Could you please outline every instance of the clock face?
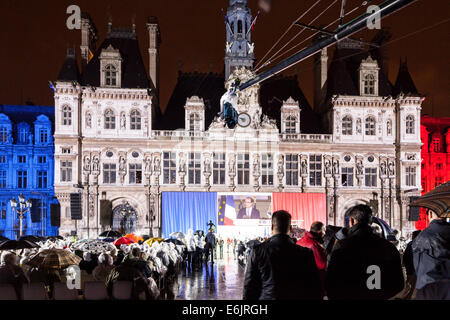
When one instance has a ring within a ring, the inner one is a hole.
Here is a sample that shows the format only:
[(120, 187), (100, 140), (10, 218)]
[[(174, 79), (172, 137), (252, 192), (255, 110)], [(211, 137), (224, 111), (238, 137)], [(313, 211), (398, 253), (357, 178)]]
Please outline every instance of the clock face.
[(241, 127), (246, 127), (250, 124), (251, 120), (250, 116), (246, 113), (244, 112), (239, 114), (238, 123)]

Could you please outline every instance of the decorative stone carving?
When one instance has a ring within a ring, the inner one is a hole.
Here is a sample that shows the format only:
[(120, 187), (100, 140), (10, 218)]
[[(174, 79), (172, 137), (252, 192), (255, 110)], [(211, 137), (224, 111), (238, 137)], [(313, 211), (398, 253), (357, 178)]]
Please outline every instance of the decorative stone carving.
[(328, 158), (326, 158), (325, 161), (325, 175), (330, 175), (332, 174), (331, 167), (331, 160)]
[(257, 109), (254, 114), (252, 121), (252, 127), (253, 129), (257, 129), (261, 128), (261, 116), (259, 110), (260, 109)]
[(120, 118), (120, 125), (121, 129), (126, 129), (126, 116), (124, 112), (122, 112)]
[(98, 156), (94, 156), (92, 167), (92, 171), (97, 174), (99, 174), (99, 160)]
[(210, 183), (210, 177), (212, 173), (211, 164), (211, 155), (208, 153), (206, 153), (202, 156), (204, 156), (204, 169), (203, 173), (205, 178), (205, 185), (208, 189), (209, 191)]
[(381, 177), (386, 176), (387, 173), (386, 168), (387, 170), (386, 166), (386, 162), (383, 160), (381, 161), (380, 162), (380, 175), (383, 176)]
[(339, 160), (335, 159), (334, 158), (333, 165), (333, 174), (334, 176), (338, 176), (339, 174)]
[(357, 134), (361, 134), (361, 118), (357, 118), (356, 123), (356, 130)]
[(90, 112), (87, 112), (86, 115), (86, 120), (85, 118), (86, 125), (85, 123), (86, 127), (87, 128), (91, 128), (92, 126), (92, 117)]
[(263, 115), (262, 126), (265, 129), (277, 129), (276, 122), (275, 120), (271, 119), (266, 115)]
[(229, 168), (228, 172), (230, 181), (230, 185), (231, 190), (234, 190), (235, 186), (235, 181), (234, 179), (236, 175), (236, 163), (235, 154), (230, 154), (229, 159)]
[(254, 187), (257, 191), (259, 187), (259, 178), (261, 174), (260, 172), (260, 168), (259, 155), (257, 154), (254, 155), (253, 168)]
[(90, 158), (88, 155), (84, 157), (84, 161), (83, 170), (85, 173), (86, 174), (90, 173), (91, 169)]
[(145, 173), (147, 174), (151, 174), (152, 170), (152, 162), (151, 155), (150, 155), (145, 158)]
[(278, 166), (277, 173), (279, 184), (279, 190), (282, 191), (283, 187), (284, 168), (284, 155), (280, 154), (278, 158), (278, 161), (277, 168)]
[(389, 175), (390, 177), (395, 176), (395, 166), (393, 160), (390, 160), (388, 165)]
[(181, 190), (183, 190), (185, 189), (185, 185), (186, 167), (186, 162), (183, 151), (182, 153), (181, 151), (178, 156), (179, 156), (179, 165), (178, 170), (180, 181), (180, 186)]
[(305, 158), (301, 160), (301, 174), (302, 176), (306, 176), (308, 174), (308, 170), (307, 159)]
[(356, 164), (356, 172), (357, 176), (365, 175), (364, 174), (363, 169), (364, 169), (363, 165), (362, 160), (358, 160)]

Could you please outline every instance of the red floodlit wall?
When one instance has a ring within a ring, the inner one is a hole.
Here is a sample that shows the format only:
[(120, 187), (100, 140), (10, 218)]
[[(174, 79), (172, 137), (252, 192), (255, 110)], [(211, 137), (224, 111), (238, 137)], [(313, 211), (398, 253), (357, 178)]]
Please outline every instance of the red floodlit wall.
[[(450, 118), (434, 118), (424, 115), (421, 119), (421, 141), (423, 142), (421, 153), (422, 162), (421, 167), (421, 175), (422, 179), (421, 183), (422, 187), (422, 194), (432, 190), (437, 186), (449, 180), (450, 180)], [(415, 224), (416, 229), (422, 230), (429, 226), (425, 208), (420, 208), (420, 218)]]

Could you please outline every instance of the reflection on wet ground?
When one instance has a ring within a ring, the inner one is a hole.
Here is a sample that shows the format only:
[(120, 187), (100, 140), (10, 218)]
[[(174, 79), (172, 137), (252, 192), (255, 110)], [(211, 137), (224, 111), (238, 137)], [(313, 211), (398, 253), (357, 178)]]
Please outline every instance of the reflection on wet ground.
[(228, 255), (224, 251), (224, 258), (215, 260), (214, 264), (209, 263), (203, 263), (202, 270), (196, 271), (186, 270), (184, 274), (179, 275), (178, 280), (174, 287), (175, 297), (176, 300), (241, 300), (242, 296), (245, 268), (239, 264), (232, 253)]

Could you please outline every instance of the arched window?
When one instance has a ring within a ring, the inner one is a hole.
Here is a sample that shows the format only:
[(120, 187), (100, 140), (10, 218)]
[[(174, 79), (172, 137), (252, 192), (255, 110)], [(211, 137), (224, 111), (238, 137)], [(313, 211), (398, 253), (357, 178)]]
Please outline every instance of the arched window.
[(349, 116), (344, 116), (342, 120), (342, 134), (345, 135), (352, 135), (352, 118)]
[(8, 140), (8, 135), (7, 128), (5, 127), (0, 127), (0, 143), (6, 143)]
[(117, 73), (116, 68), (112, 65), (107, 65), (105, 68), (105, 84), (108, 86), (116, 86), (117, 82)]
[(189, 119), (189, 130), (192, 131), (198, 131), (201, 129), (200, 120), (200, 116), (196, 113), (191, 113)]
[(65, 105), (62, 109), (62, 125), (71, 125), (72, 115), (72, 109), (70, 106)]
[(293, 116), (289, 116), (286, 118), (285, 127), (285, 132), (288, 133), (296, 133), (296, 118)]
[(238, 20), (238, 25), (237, 23), (238, 28), (237, 32), (238, 34), (242, 34), (243, 32), (243, 25), (242, 20)]
[(140, 130), (141, 128), (141, 115), (139, 111), (138, 110), (134, 110), (131, 112), (130, 119), (130, 128), (133, 130)]
[(406, 118), (406, 134), (414, 134), (414, 124), (415, 126), (414, 116), (412, 115), (408, 115)]
[(365, 123), (365, 134), (368, 135), (374, 136), (375, 134), (375, 118), (371, 116), (370, 116), (366, 118)]
[(433, 138), (432, 141), (431, 145), (432, 149), (432, 152), (440, 152), (440, 139), (438, 138)]
[(374, 95), (375, 93), (375, 79), (373, 75), (371, 74), (367, 74), (364, 78), (364, 94), (369, 95)]
[(107, 129), (115, 129), (115, 115), (113, 110), (109, 109), (105, 111), (104, 120), (104, 128)]

